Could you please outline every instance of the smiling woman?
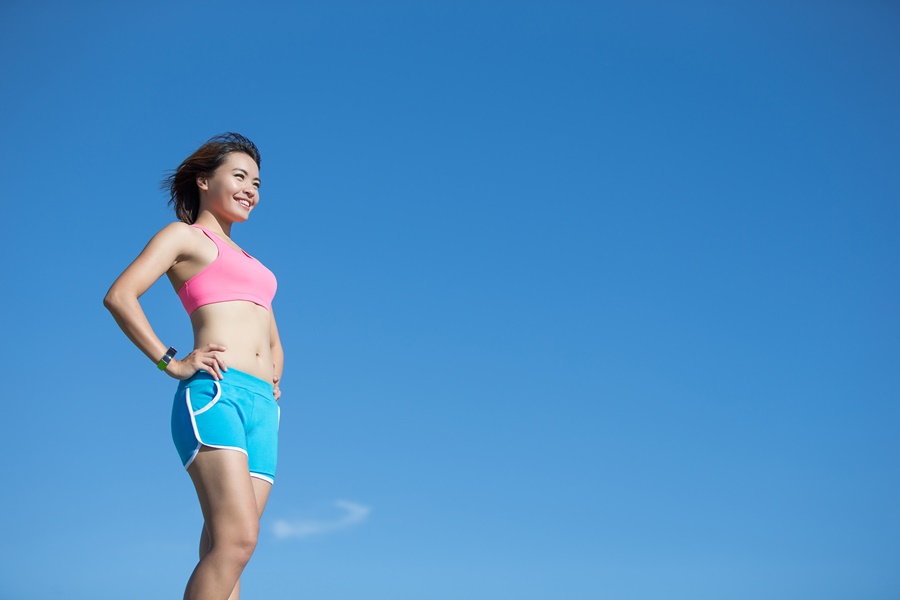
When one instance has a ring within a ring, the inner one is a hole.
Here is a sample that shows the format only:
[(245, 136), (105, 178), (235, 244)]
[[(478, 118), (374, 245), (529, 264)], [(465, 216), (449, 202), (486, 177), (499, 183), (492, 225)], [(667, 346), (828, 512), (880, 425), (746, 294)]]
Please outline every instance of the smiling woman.
[[(200, 177), (206, 179), (225, 163), (231, 159), (248, 159), (238, 161), (235, 167), (241, 170), (240, 181), (246, 181), (249, 173), (247, 167), (252, 170), (254, 188), (257, 192), (260, 186), (259, 171), (261, 159), (257, 148), (251, 141), (237, 134), (228, 134), (212, 139), (202, 146), (183, 162), (163, 183), (164, 188), (171, 194), (170, 203), (174, 208), (176, 215), (182, 222), (190, 224), (197, 221), (200, 205)], [(248, 200), (247, 204), (251, 209), (253, 203)], [(248, 160), (252, 161), (253, 165), (248, 164)]]
[[(173, 404), (171, 425), (174, 444), (195, 486), (205, 520), (200, 541), (200, 559), (186, 587), (185, 599), (238, 599), (240, 592), (239, 578), (256, 545), (261, 517), (274, 481), (280, 413), (279, 403), (283, 353), (271, 305), (277, 286), (274, 274), (231, 240), (232, 224), (246, 221), (259, 202), (259, 151), (249, 139), (233, 132), (208, 140), (164, 181), (179, 221), (163, 228), (112, 285), (103, 301), (127, 336), (162, 370), (179, 381)], [(165, 272), (191, 318), (195, 347), (183, 360), (175, 359), (176, 350), (163, 344), (151, 327), (137, 299)]]

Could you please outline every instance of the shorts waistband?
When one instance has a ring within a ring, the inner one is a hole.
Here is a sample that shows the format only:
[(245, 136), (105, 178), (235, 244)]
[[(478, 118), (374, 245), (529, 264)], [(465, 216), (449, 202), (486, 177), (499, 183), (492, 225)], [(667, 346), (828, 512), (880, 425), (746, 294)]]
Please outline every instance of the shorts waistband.
[[(273, 384), (254, 376), (239, 370), (230, 367), (228, 370), (223, 372), (223, 379), (218, 383), (223, 383), (227, 385), (241, 388), (267, 396), (272, 396), (274, 388)], [(205, 371), (196, 371), (194, 375), (187, 379), (180, 381), (178, 387), (182, 389), (189, 386), (192, 382), (199, 381), (217, 381), (214, 377)]]

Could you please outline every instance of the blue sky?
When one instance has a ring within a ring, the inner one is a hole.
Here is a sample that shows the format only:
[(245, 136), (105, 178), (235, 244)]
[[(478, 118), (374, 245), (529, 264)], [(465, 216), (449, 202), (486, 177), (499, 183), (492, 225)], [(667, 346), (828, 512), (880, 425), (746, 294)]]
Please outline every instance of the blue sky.
[[(173, 384), (128, 343), (100, 303), (107, 287), (153, 234), (173, 218), (157, 185), (167, 171), (214, 133), (239, 130), (262, 150), (262, 203), (234, 238), (280, 277), (275, 307), (286, 352), (279, 469), (257, 552), (243, 578), (245, 598), (348, 600), (494, 599), (887, 600), (900, 596), (900, 437), (898, 433), (898, 220), (900, 216), (900, 7), (891, 2), (347, 2), (29, 3), (13, 0), (0, 6), (4, 178), (8, 215), (0, 224), (7, 256), (3, 306), (7, 491), (0, 498), (0, 597), (12, 600), (177, 598), (192, 568), (202, 518), (168, 434)], [(191, 347), (189, 320), (163, 280), (141, 300), (160, 338), (179, 349)]]

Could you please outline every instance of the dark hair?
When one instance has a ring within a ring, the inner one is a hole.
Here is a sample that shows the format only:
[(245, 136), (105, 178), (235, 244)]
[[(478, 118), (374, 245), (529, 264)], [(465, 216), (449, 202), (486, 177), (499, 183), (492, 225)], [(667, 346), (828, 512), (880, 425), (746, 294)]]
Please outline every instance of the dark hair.
[(211, 176), (219, 166), (223, 164), (229, 154), (237, 152), (246, 154), (252, 158), (259, 168), (261, 160), (258, 148), (251, 140), (237, 133), (229, 132), (211, 138), (186, 159), (162, 181), (162, 188), (170, 193), (169, 205), (173, 206), (178, 219), (188, 224), (193, 224), (198, 217), (200, 195), (196, 181), (199, 176)]

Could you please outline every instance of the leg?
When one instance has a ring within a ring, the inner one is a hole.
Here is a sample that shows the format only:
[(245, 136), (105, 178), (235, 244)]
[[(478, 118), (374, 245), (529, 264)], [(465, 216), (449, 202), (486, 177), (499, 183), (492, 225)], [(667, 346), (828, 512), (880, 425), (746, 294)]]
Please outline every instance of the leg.
[(259, 528), (259, 513), (254, 486), (249, 475), (246, 454), (232, 450), (220, 450), (203, 447), (188, 470), (196, 489), (204, 517), (207, 549), (190, 578), (184, 596), (185, 600), (225, 600), (231, 593), (255, 547)]
[[(251, 482), (253, 489), (259, 517), (261, 517), (265, 508), (271, 489), (272, 485), (266, 481), (256, 478), (251, 478)], [(200, 560), (204, 557), (209, 550), (210, 546), (210, 539), (205, 522), (201, 533), (200, 546)], [(240, 596), (240, 580), (237, 581), (228, 600), (239, 600)]]

